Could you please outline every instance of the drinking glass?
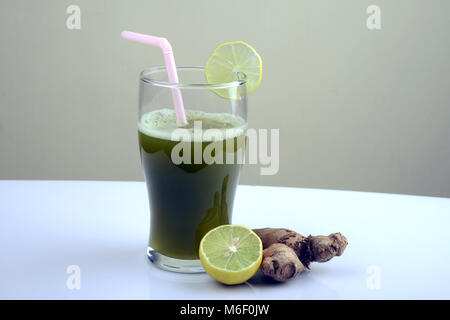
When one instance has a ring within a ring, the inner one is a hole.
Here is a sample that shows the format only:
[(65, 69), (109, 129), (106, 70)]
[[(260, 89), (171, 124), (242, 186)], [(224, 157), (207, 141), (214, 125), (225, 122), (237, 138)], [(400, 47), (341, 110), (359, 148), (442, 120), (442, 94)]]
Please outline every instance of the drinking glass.
[[(227, 83), (205, 83), (204, 68), (200, 66), (177, 66), (179, 83), (169, 83), (166, 66), (159, 66), (144, 70), (140, 75), (139, 106), (139, 141), (141, 160), (147, 186), (150, 211), (150, 232), (147, 253), (148, 257), (157, 267), (167, 270), (187, 273), (204, 272), (198, 257), (199, 242), (208, 231), (217, 226), (231, 223), (233, 205), (242, 165), (242, 155), (245, 148), (245, 130), (247, 126), (247, 95), (245, 75), (238, 73), (235, 80)], [(173, 99), (174, 90), (180, 91), (189, 124), (180, 128), (176, 126)], [(188, 134), (188, 139), (182, 140), (173, 134), (178, 130)], [(223, 146), (223, 152), (211, 146)]]

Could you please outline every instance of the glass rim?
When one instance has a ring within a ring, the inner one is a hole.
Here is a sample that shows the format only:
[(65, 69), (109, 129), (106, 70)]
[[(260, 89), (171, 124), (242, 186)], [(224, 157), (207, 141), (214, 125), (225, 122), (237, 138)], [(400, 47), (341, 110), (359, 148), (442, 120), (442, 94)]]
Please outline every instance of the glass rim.
[[(177, 83), (153, 79), (150, 75), (157, 73), (167, 70), (166, 66), (155, 66), (144, 69), (140, 74), (140, 81), (156, 86), (170, 88), (197, 89), (221, 89), (237, 87), (241, 86), (246, 84), (247, 78), (245, 74), (240, 72), (237, 73), (237, 78), (235, 81), (220, 83)], [(177, 66), (177, 71), (194, 70), (199, 71), (204, 70), (204, 66), (185, 65), (187, 66)]]

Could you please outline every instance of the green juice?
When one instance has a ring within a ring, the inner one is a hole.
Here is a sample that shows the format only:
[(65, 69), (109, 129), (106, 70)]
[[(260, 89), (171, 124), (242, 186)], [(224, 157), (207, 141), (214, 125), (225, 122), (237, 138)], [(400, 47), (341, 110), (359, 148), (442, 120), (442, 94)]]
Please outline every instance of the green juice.
[[(198, 259), (199, 242), (208, 231), (217, 226), (231, 223), (233, 202), (242, 164), (239, 160), (245, 149), (245, 122), (242, 118), (228, 114), (214, 114), (185, 110), (189, 124), (183, 129), (191, 136), (191, 141), (176, 141), (172, 135), (177, 128), (174, 111), (167, 109), (161, 109), (143, 115), (139, 123), (139, 141), (141, 158), (147, 185), (151, 217), (149, 247), (166, 256), (179, 259)], [(223, 149), (223, 154), (215, 150), (210, 154), (221, 160), (211, 164), (202, 157), (198, 158), (199, 151), (202, 156), (212, 143)], [(224, 135), (222, 140), (207, 139), (203, 134), (207, 129), (214, 129)], [(172, 151), (177, 145), (183, 147), (183, 152), (177, 153), (189, 160), (182, 163), (173, 160)], [(202, 123), (202, 137), (196, 136), (195, 123)], [(186, 149), (191, 151), (185, 154)]]

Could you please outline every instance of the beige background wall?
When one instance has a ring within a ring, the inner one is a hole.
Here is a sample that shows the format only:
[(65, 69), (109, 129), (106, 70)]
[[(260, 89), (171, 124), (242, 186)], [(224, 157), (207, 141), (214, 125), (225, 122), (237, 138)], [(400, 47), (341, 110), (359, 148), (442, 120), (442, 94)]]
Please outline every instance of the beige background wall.
[[(249, 96), (250, 127), (259, 128), (280, 128), (280, 172), (274, 176), (259, 176), (257, 167), (245, 167), (241, 181), (245, 184), (277, 185), (450, 196), (450, 2), (446, 0), (415, 0), (275, 1), (209, 0), (201, 1), (35, 0), (0, 0), (0, 179), (57, 179), (142, 180), (136, 138), (138, 72), (145, 67), (163, 63), (159, 50), (123, 41), (118, 34), (125, 29), (168, 37), (174, 48), (178, 64), (204, 64), (210, 52), (220, 43), (233, 40), (245, 40), (258, 49), (264, 61), (264, 77), (261, 87)], [(382, 12), (382, 30), (370, 31), (366, 28), (366, 7), (371, 4), (380, 5)], [(81, 30), (67, 30), (65, 23), (67, 18), (66, 9), (72, 3), (81, 7)]]

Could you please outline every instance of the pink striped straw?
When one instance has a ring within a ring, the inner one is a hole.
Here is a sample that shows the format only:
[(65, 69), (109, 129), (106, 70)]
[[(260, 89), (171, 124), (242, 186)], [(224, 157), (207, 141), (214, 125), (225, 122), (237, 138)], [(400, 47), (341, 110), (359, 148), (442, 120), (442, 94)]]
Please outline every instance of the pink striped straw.
[[(132, 41), (146, 44), (159, 47), (162, 51), (165, 61), (165, 65), (167, 69), (169, 82), (175, 83), (179, 83), (175, 61), (172, 48), (170, 44), (167, 39), (128, 31), (122, 31), (121, 35), (124, 39)], [(182, 126), (187, 124), (187, 121), (184, 108), (181, 92), (179, 88), (172, 88), (172, 94), (174, 106), (178, 124)]]

